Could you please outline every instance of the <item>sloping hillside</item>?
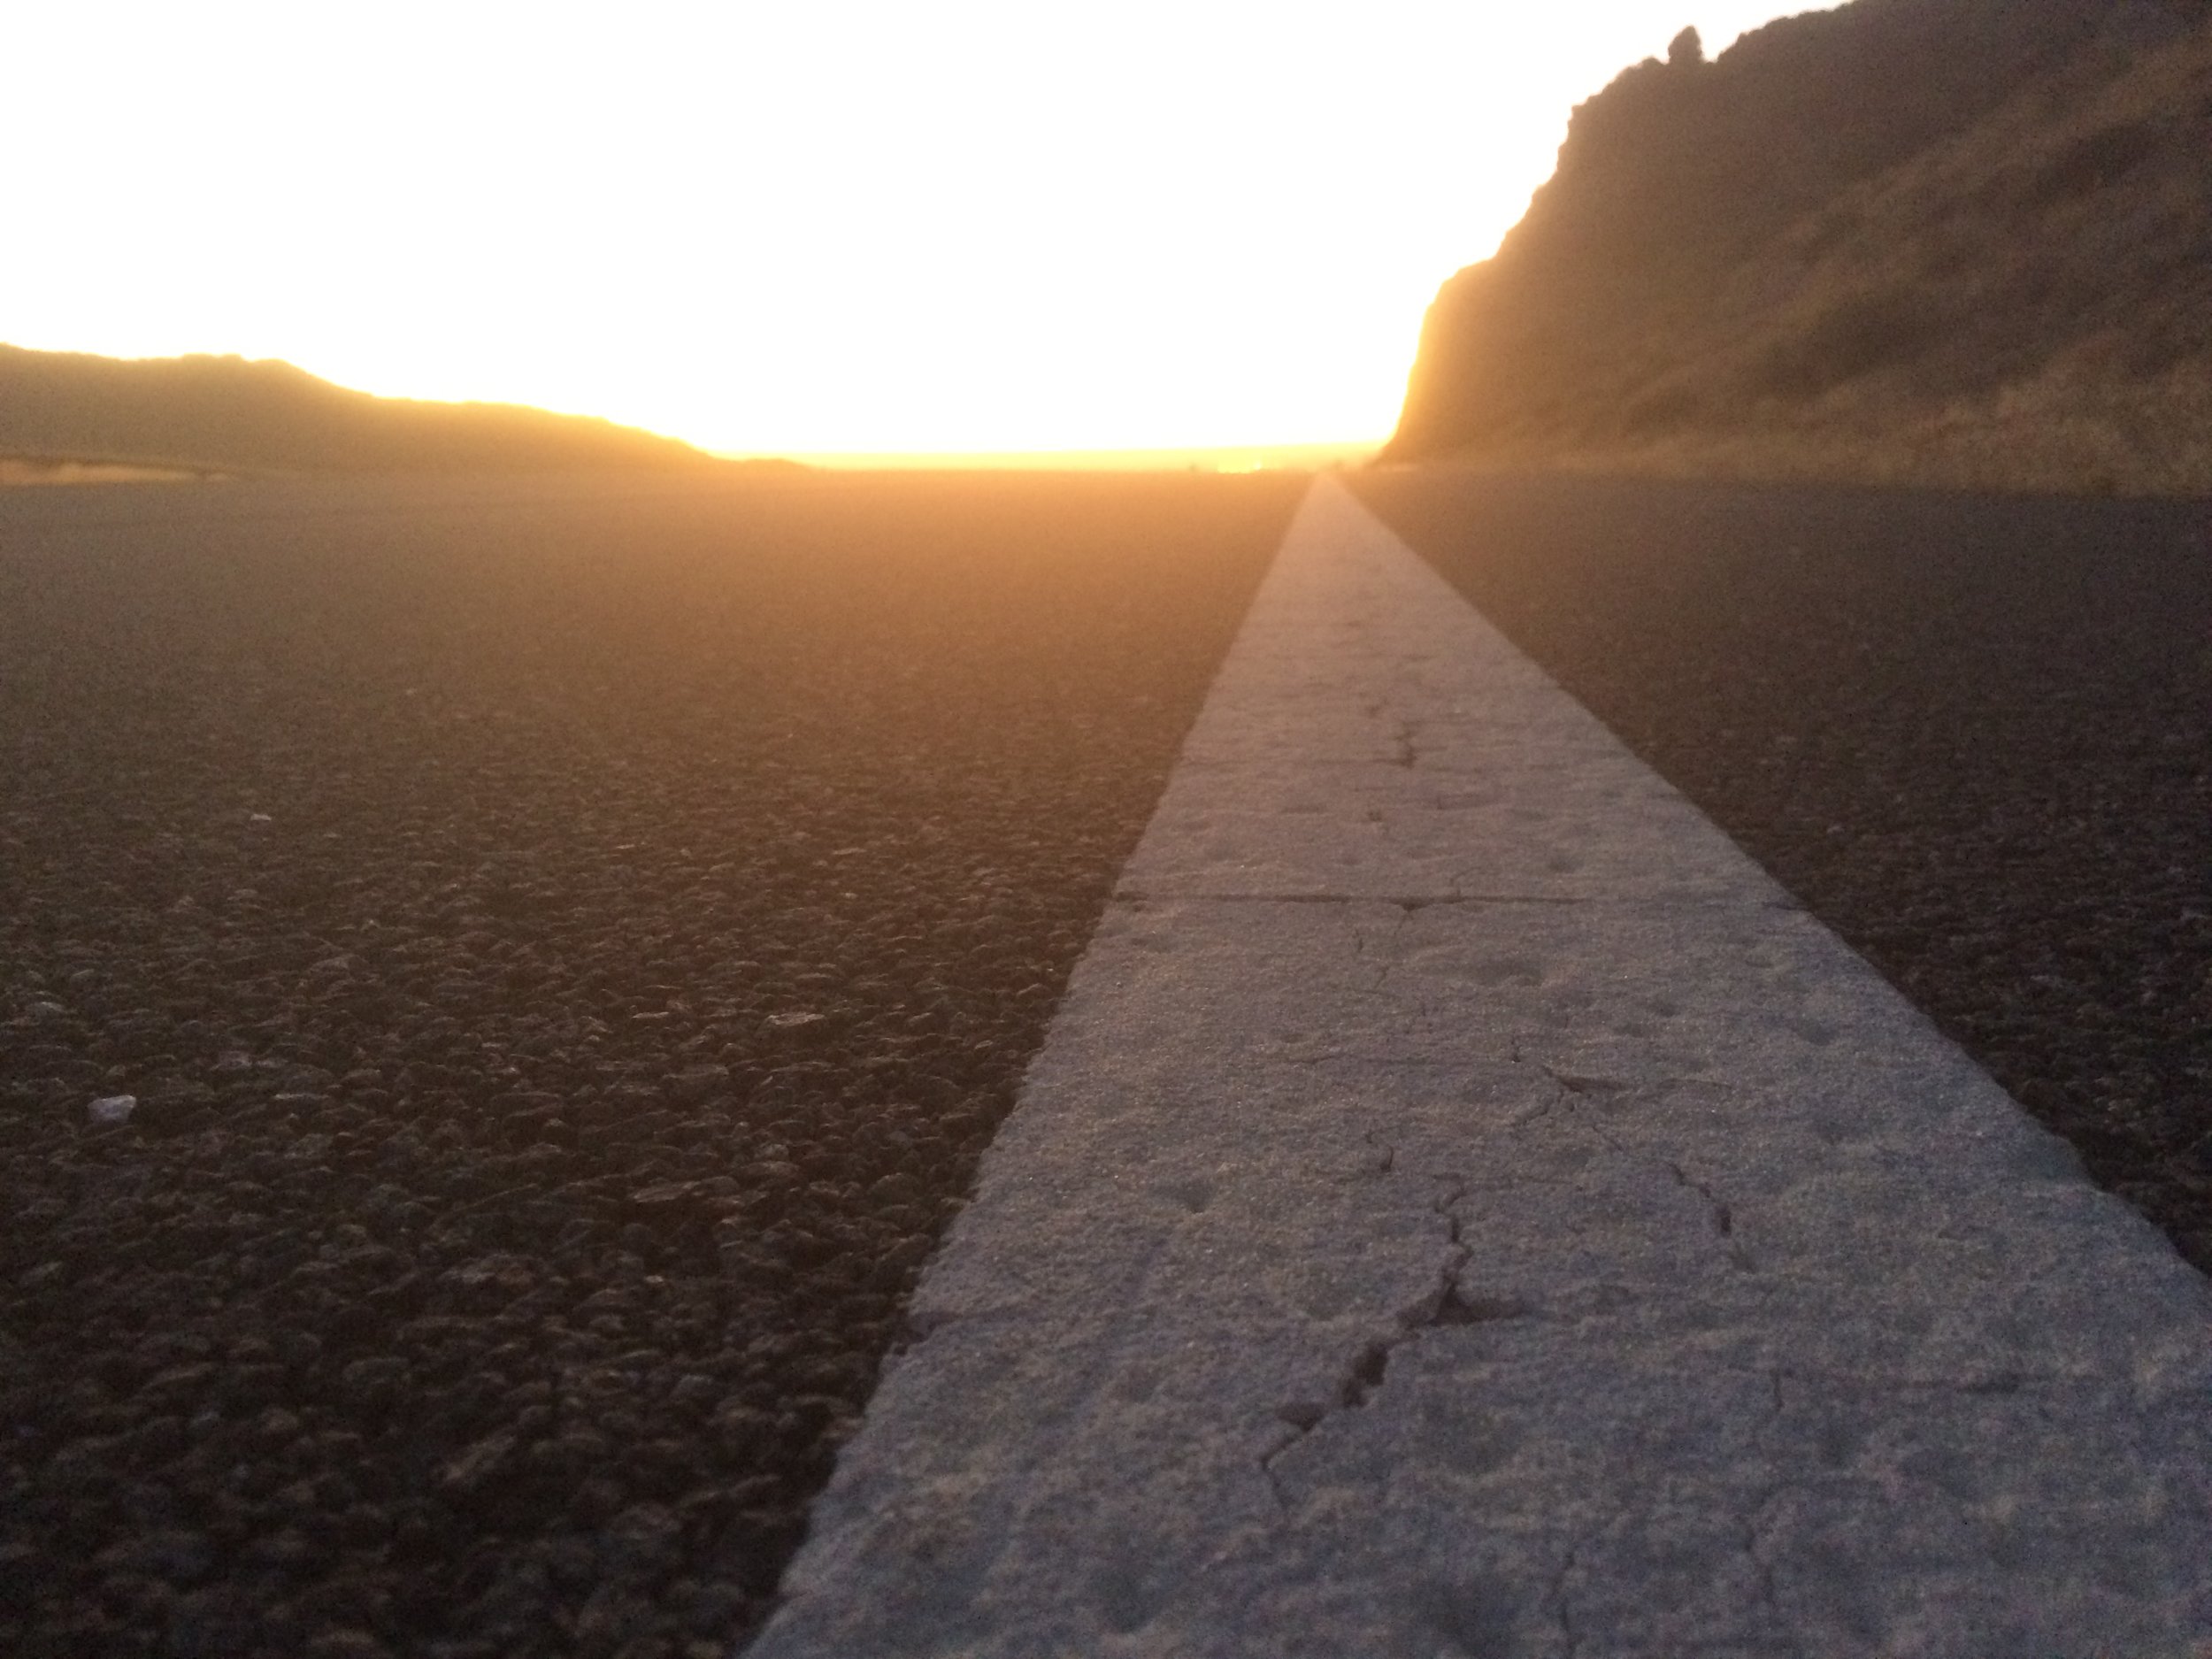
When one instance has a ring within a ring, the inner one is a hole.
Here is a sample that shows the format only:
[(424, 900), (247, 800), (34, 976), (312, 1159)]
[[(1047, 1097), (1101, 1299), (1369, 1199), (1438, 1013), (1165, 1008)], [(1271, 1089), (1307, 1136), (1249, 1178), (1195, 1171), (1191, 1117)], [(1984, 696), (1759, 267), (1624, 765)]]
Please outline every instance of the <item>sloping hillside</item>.
[(1853, 5), (1771, 24), (1709, 63), (1688, 35), (1667, 61), (1640, 64), (1576, 111), (1556, 173), (1494, 257), (1445, 284), (1428, 318), (1391, 459), (1454, 454), (1669, 470), (1834, 476), (2078, 488), (2212, 490), (2212, 7), (2173, 0), (1857, 0)]
[(194, 470), (331, 472), (661, 469), (714, 465), (713, 458), (681, 442), (603, 420), (507, 405), (419, 402), (381, 398), (337, 387), (281, 362), (203, 356), (132, 361), (0, 346), (0, 455), (163, 465)]

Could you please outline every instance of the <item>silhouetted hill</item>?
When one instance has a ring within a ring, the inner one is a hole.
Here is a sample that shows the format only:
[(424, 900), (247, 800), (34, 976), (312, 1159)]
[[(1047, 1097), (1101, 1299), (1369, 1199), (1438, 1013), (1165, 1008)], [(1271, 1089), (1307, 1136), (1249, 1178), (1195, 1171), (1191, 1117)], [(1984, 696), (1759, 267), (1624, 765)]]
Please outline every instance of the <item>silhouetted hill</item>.
[(1709, 63), (1687, 31), (1665, 63), (1647, 59), (1576, 110), (1556, 171), (1494, 257), (1451, 278), (1430, 311), (1390, 460), (1470, 451), (1500, 457), (2015, 484), (2212, 489), (2212, 9), (2195, 0), (1861, 0), (1767, 26)]
[(332, 385), (283, 362), (204, 356), (134, 361), (0, 346), (0, 454), (171, 464), (193, 468), (260, 472), (340, 472), (668, 469), (716, 465), (714, 457), (679, 442), (603, 420), (510, 405), (388, 400)]

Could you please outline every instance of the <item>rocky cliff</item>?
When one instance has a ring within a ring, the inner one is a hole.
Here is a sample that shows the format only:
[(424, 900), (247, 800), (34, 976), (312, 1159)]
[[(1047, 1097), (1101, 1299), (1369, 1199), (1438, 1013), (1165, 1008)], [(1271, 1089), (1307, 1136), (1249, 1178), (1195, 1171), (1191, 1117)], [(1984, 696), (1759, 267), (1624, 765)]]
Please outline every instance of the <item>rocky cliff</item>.
[(1665, 60), (1638, 64), (1575, 111), (1555, 173), (1493, 258), (1453, 276), (1431, 308), (1389, 460), (1463, 454), (1488, 458), (2075, 488), (2212, 489), (2212, 8), (2194, 0), (1859, 0), (1768, 26), (1709, 62), (1687, 30)]

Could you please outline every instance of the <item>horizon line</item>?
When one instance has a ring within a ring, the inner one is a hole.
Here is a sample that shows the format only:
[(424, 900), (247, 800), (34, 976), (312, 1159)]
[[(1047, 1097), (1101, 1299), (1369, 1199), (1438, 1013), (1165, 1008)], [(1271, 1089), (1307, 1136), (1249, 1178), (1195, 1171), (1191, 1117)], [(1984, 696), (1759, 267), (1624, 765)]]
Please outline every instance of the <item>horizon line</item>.
[(1387, 439), (1379, 438), (1281, 443), (1173, 445), (1019, 449), (709, 451), (718, 458), (734, 461), (788, 461), (830, 470), (1139, 470), (1208, 468), (1216, 471), (1252, 471), (1300, 465), (1324, 465), (1368, 457), (1381, 448)]

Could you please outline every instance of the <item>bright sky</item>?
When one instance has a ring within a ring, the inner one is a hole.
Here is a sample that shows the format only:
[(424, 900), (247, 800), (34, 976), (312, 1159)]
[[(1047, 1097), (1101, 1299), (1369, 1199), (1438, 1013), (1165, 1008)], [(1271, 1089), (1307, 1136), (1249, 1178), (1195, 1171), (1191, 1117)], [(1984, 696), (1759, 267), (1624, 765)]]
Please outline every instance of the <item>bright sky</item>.
[(12, 10), (0, 152), (9, 157), (0, 342), (137, 357), (204, 350), (286, 358), (339, 383), (393, 395), (512, 401), (612, 417), (730, 452), (1155, 448), (1379, 439), (1393, 426), (1425, 303), (1453, 269), (1489, 253), (1549, 170), (1571, 105), (1694, 23), (1710, 54), (1787, 7), (1750, 0), (1452, 1), (1130, 0), (1080, 4), (1044, 0), (278, 0), (17, 6)]

